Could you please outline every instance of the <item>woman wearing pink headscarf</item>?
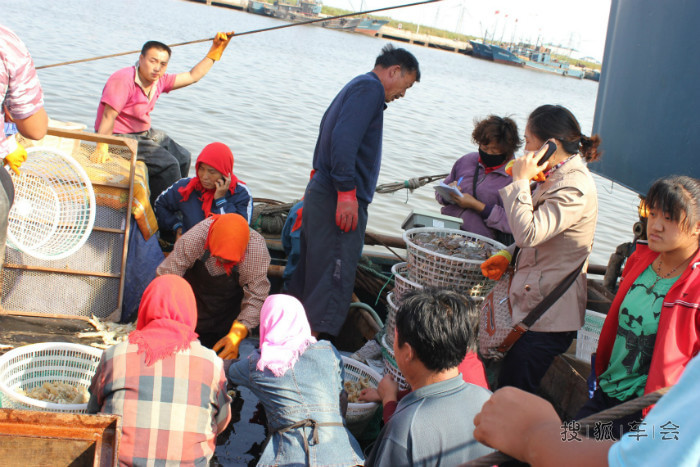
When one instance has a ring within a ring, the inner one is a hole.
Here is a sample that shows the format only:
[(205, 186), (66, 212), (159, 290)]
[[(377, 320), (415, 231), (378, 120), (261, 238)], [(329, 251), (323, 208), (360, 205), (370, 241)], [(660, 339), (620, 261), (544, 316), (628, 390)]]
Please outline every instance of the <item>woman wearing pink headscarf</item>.
[(216, 435), (226, 427), (231, 418), (230, 405), (231, 400), (226, 391), (226, 380), (222, 361), (213, 351), (202, 346), (195, 331), (197, 320), (196, 302), (191, 287), (183, 278), (172, 275), (165, 275), (155, 278), (144, 292), (138, 313), (137, 329), (130, 334), (128, 339), (105, 350), (91, 383), (88, 412), (122, 415), (122, 433), (118, 456), (121, 465), (148, 465), (166, 462), (193, 465), (207, 464), (214, 452)]
[(261, 401), (266, 411), (270, 436), (257, 466), (300, 465), (319, 465), (352, 466), (363, 464), (363, 458), (360, 446), (344, 425), (340, 402), (340, 395), (343, 389), (343, 367), (341, 358), (336, 349), (327, 341), (317, 341), (312, 335), (304, 308), (296, 298), (286, 295), (270, 295), (262, 307), (260, 318), (260, 350), (255, 352), (246, 359), (233, 363), (228, 370), (228, 378), (234, 384), (248, 387)]

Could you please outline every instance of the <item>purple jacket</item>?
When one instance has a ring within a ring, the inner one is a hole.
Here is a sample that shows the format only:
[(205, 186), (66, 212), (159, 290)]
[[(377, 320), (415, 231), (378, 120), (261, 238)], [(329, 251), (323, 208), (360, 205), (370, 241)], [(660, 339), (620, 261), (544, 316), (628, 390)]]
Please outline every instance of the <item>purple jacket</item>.
[(435, 196), (437, 201), (444, 206), (441, 210), (441, 214), (462, 218), (463, 222), (461, 229), (467, 231), (490, 238), (495, 238), (494, 229), (507, 233), (511, 232), (503, 206), (503, 202), (498, 191), (512, 182), (512, 177), (505, 173), (505, 165), (485, 175), (484, 168), (479, 162), (479, 155), (477, 151), (463, 156), (456, 161), (450, 173), (443, 182), (447, 184), (460, 179), (459, 187), (462, 192), (473, 195), (473, 181), (475, 170), (479, 170), (475, 197), (486, 205), (484, 212), (478, 213), (469, 209), (464, 209), (455, 204), (449, 204), (436, 192)]

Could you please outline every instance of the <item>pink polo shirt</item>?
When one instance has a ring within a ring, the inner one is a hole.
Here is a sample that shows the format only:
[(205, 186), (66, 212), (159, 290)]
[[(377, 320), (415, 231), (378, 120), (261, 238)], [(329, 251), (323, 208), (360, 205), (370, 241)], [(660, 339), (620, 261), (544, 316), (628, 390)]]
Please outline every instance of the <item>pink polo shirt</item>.
[(165, 74), (152, 86), (150, 99), (136, 81), (136, 66), (121, 69), (112, 74), (105, 85), (97, 112), (97, 116), (95, 124), (95, 131), (98, 130), (103, 114), (105, 104), (111, 105), (118, 113), (113, 130), (113, 134), (121, 134), (142, 132), (150, 129), (151, 125), (150, 113), (153, 109), (160, 94), (172, 90), (176, 76), (175, 74)]

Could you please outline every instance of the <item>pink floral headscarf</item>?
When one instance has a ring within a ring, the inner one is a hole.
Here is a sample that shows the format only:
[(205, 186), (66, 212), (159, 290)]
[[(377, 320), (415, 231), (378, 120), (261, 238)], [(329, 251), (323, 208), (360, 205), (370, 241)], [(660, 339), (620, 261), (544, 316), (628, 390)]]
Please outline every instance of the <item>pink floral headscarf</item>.
[(283, 376), (293, 366), (309, 345), (315, 343), (316, 339), (311, 334), (311, 330), (302, 304), (293, 296), (279, 294), (269, 296), (263, 304), (260, 315), (260, 358), (257, 364), (257, 369), (262, 372), (267, 368), (277, 377)]

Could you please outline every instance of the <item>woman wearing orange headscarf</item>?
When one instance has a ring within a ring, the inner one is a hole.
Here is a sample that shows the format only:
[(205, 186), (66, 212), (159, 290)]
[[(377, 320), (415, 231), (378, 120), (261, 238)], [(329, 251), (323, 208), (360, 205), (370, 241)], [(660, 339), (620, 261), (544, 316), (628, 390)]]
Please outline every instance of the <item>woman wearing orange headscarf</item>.
[(238, 358), (238, 346), (251, 330), (259, 325), (259, 316), (262, 305), (269, 292), (270, 284), (267, 275), (270, 258), (263, 236), (251, 229), (245, 219), (237, 214), (214, 215), (204, 220), (185, 233), (175, 244), (173, 251), (157, 268), (156, 275), (173, 274), (184, 277), (194, 290), (197, 303), (198, 322), (196, 330), (203, 345), (213, 348), (223, 358)]
[(231, 400), (226, 391), (226, 380), (222, 362), (213, 351), (205, 348), (199, 343), (195, 329), (197, 322), (196, 303), (192, 290), (185, 280), (172, 274), (155, 278), (145, 290), (138, 313), (137, 329), (130, 334), (128, 340), (105, 349), (90, 387), (89, 412), (122, 415), (122, 434), (118, 453), (120, 465), (163, 463), (167, 462), (192, 465), (207, 464), (214, 452), (216, 435), (225, 428), (231, 418), (230, 405)]

